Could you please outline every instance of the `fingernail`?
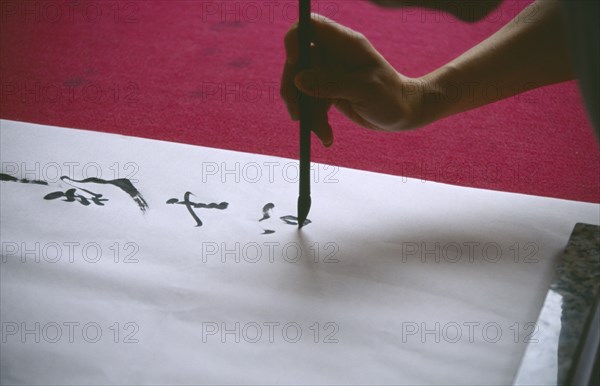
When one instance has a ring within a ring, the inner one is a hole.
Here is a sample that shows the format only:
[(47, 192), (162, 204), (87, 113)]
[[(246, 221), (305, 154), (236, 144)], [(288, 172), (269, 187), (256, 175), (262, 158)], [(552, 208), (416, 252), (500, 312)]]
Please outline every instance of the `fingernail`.
[(330, 147), (331, 146), (333, 142), (332, 139), (324, 140), (326, 139), (321, 139), (321, 143), (326, 147)]
[(298, 109), (296, 105), (291, 104), (286, 106), (291, 119), (294, 121), (300, 120), (299, 119), (299, 113)]

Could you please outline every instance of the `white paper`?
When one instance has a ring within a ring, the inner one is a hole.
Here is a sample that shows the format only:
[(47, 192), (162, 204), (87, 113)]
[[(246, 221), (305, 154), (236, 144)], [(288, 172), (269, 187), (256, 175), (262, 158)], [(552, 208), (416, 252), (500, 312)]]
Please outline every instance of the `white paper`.
[[(7, 181), (0, 182), (2, 260), (0, 277), (2, 334), (0, 368), (2, 383), (115, 384), (506, 384), (512, 382), (527, 340), (537, 333), (526, 324), (536, 321), (557, 260), (576, 221), (599, 224), (599, 205), (460, 187), (316, 164), (313, 172), (311, 222), (300, 231), (279, 219), (296, 213), (298, 161), (287, 159), (2, 120), (0, 127), (2, 173), (9, 171), (18, 178), (50, 180), (49, 186)], [(75, 179), (98, 176), (107, 179), (130, 177), (150, 207), (144, 213), (128, 195), (112, 185), (73, 184), (109, 199), (101, 205), (43, 199), (48, 194), (74, 188), (58, 178), (63, 174)], [(194, 209), (204, 225), (198, 227), (185, 205), (165, 203), (170, 199), (183, 200), (186, 191), (193, 193), (190, 200), (201, 204), (229, 202), (227, 209)], [(270, 219), (259, 222), (266, 203), (274, 203)]]

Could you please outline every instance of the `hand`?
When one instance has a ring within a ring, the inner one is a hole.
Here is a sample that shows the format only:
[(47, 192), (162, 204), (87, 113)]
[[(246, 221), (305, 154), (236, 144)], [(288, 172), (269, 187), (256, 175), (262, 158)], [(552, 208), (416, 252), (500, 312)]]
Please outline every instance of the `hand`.
[(312, 14), (312, 24), (311, 69), (297, 73), (297, 67), (299, 58), (298, 35), (298, 27), (295, 23), (285, 35), (286, 60), (281, 81), (281, 95), (293, 120), (299, 120), (298, 96), (300, 91), (318, 100), (313, 109), (312, 123), (313, 130), (325, 146), (330, 146), (333, 142), (333, 135), (327, 114), (330, 108), (334, 106), (347, 117), (359, 125), (373, 130), (396, 131), (417, 127), (422, 82), (401, 75), (383, 58), (363, 35), (320, 15)]

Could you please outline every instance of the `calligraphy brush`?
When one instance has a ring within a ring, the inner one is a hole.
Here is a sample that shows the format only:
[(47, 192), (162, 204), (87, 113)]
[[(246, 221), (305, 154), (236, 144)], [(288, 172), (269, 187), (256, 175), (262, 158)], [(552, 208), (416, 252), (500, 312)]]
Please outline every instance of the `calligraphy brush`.
[[(310, 176), (311, 140), (311, 133), (310, 124), (312, 112), (310, 98), (306, 95), (299, 93), (299, 106), (300, 118), (299, 122), (300, 130), (300, 157), (299, 190), (298, 205), (297, 209), (298, 213), (298, 227), (300, 228), (304, 225), (311, 207)], [(311, 35), (310, 30), (311, 6), (310, 0), (299, 0), (299, 24), (298, 28), (299, 36), (299, 71), (305, 70), (310, 66), (309, 57)]]

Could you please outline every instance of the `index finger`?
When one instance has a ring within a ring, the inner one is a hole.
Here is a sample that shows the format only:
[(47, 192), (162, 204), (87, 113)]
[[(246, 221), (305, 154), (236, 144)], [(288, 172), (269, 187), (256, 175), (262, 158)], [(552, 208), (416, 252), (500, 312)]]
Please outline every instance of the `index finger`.
[(298, 94), (299, 92), (294, 83), (294, 78), (296, 74), (299, 57), (298, 32), (298, 23), (294, 23), (290, 28), (286, 34), (284, 40), (286, 55), (280, 87), (280, 94), (285, 103), (292, 120), (299, 120)]

